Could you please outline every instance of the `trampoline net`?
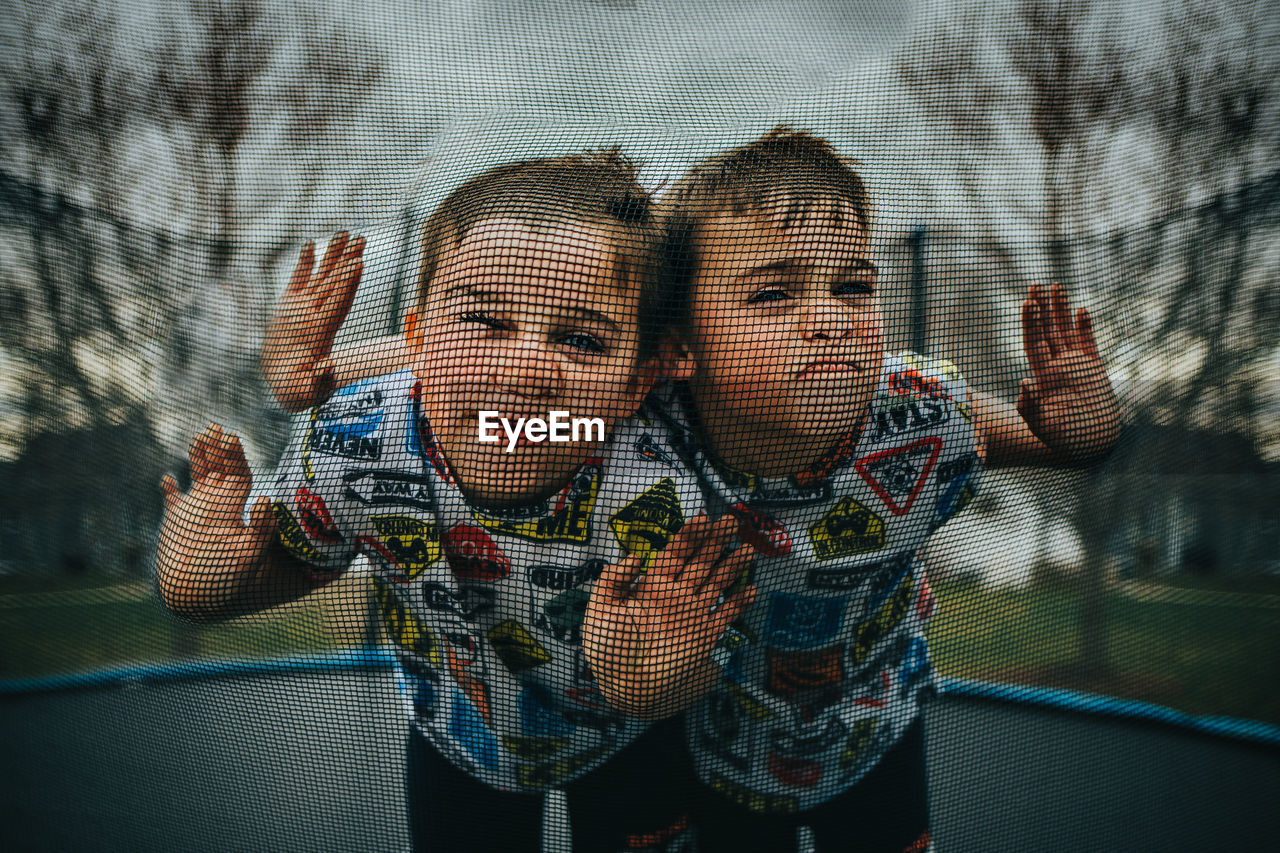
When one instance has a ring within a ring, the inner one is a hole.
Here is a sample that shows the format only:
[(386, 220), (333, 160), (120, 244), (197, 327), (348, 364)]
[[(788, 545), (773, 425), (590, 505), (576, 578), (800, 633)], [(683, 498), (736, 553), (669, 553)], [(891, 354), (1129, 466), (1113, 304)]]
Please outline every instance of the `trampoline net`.
[[(936, 693), (1113, 712), (1277, 743), (1280, 459), (1278, 20), (1270, 2), (1088, 3), (593, 2), (277, 3), (261, 0), (71, 2), (13, 3), (0, 35), (0, 645), (12, 779), (4, 838), (38, 849), (252, 849), (478, 850), (928, 849), (917, 719)], [(129, 783), (94, 786), (54, 825), (32, 792), (74, 784), (82, 764)], [(983, 838), (983, 850), (1013, 843), (985, 816), (950, 812), (932, 839)], [(930, 735), (929, 758), (955, 748), (982, 754), (1001, 733), (948, 726)], [(198, 808), (176, 792), (196, 767), (220, 787)], [(17, 743), (46, 725), (48, 741), (23, 768)], [(129, 763), (123, 729), (156, 759)], [(1029, 849), (1073, 849), (1071, 837), (1040, 837)], [(239, 790), (243, 772), (265, 787), (258, 799)], [(966, 782), (930, 776), (932, 797)]]

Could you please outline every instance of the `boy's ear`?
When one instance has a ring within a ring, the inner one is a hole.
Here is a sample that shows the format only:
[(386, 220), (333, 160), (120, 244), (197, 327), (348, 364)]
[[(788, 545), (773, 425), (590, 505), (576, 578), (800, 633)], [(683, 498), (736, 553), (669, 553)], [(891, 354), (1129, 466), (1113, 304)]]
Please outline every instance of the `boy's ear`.
[(421, 354), (423, 347), (424, 328), (419, 311), (414, 310), (407, 313), (404, 323), (404, 334), (406, 343), (410, 353), (415, 358)]

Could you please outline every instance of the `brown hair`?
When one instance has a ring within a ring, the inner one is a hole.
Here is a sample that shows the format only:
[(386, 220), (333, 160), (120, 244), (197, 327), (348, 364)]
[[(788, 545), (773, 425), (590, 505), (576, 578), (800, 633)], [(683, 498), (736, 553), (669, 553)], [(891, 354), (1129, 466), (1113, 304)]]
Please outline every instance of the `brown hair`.
[(864, 230), (870, 227), (870, 200), (853, 160), (839, 155), (826, 140), (779, 125), (757, 140), (702, 161), (677, 182), (664, 197), (663, 202), (669, 213), (699, 220), (722, 213), (784, 215), (786, 224), (798, 223), (822, 208), (839, 217), (839, 207), (831, 202), (843, 202), (851, 207)]
[(655, 341), (663, 322), (670, 278), (661, 269), (664, 230), (656, 215), (649, 195), (638, 183), (635, 165), (615, 148), (581, 155), (525, 160), (499, 166), (471, 179), (450, 194), (427, 220), (423, 236), (423, 258), (418, 281), (418, 302), (424, 303), (439, 263), (446, 251), (459, 245), (470, 228), (489, 218), (514, 218), (535, 226), (570, 223), (603, 227), (615, 252), (615, 274), (619, 282), (629, 282), (639, 290), (641, 352), (645, 352)]
[(666, 260), (672, 280), (670, 308), (677, 316), (686, 317), (695, 264), (694, 247), (699, 226), (707, 219), (721, 214), (766, 216), (779, 219), (782, 228), (801, 224), (813, 215), (824, 214), (839, 222), (843, 208), (850, 208), (864, 231), (871, 228), (871, 207), (868, 193), (852, 159), (840, 156), (828, 142), (810, 134), (781, 125), (756, 140), (702, 161), (685, 174), (661, 199), (667, 230)]

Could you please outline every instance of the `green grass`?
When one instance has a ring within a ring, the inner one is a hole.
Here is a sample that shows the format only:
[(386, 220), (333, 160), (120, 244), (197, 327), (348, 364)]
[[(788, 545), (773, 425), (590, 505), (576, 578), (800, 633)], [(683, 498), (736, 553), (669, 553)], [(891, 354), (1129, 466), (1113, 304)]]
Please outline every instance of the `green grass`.
[[(1132, 600), (1115, 594), (1105, 606), (1110, 671), (1084, 674), (1076, 667), (1079, 644), (1079, 598), (1070, 591), (1040, 587), (1023, 590), (983, 590), (970, 584), (936, 588), (938, 607), (929, 629), (934, 662), (944, 674), (967, 678), (1083, 690), (1156, 703), (1194, 714), (1233, 716), (1280, 724), (1280, 609), (1232, 598), (1226, 603), (1197, 603), (1193, 592), (1186, 603)], [(44, 595), (51, 587), (0, 583), (0, 595), (38, 594), (35, 598), (8, 599), (0, 609), (0, 679), (81, 672), (105, 667), (193, 658), (253, 658), (327, 650), (363, 640), (363, 580), (353, 578), (289, 607), (215, 626), (192, 626), (171, 617), (156, 600), (103, 601), (94, 593), (56, 597)], [(78, 583), (62, 583), (59, 590), (92, 589), (102, 579), (83, 579)]]
[[(95, 590), (112, 590), (86, 582), (78, 586), (65, 584), (50, 591), (62, 593), (84, 590), (68, 600), (43, 593), (20, 592), (0, 606), (0, 679), (6, 679), (74, 673), (119, 666), (197, 658), (258, 658), (325, 650), (359, 641), (359, 631), (348, 628), (361, 615), (339, 612), (331, 597), (321, 593), (293, 605), (215, 625), (194, 625), (175, 618), (154, 598), (118, 601), (95, 599)], [(12, 596), (11, 588), (0, 587), (4, 594)]]
[(1280, 725), (1280, 610), (1259, 606), (1230, 606), (1189, 603), (1145, 602), (1113, 595), (1106, 603), (1108, 671), (1083, 673), (1078, 669), (1080, 599), (1070, 592), (1048, 589), (985, 591), (968, 585), (937, 589), (938, 609), (929, 630), (935, 664), (948, 676), (1084, 690), (1157, 703), (1190, 713), (1252, 718)]

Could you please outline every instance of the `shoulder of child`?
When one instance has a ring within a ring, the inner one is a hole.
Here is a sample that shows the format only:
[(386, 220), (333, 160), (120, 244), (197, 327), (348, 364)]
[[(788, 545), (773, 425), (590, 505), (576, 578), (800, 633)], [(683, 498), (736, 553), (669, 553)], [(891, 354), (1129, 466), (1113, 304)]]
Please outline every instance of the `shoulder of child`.
[(405, 370), (356, 382), (338, 389), (326, 402), (293, 418), (291, 439), (268, 489), (283, 545), (296, 557), (317, 568), (338, 571), (348, 566), (356, 548), (346, 530), (351, 520), (374, 504), (364, 492), (375, 489), (386, 480), (400, 482), (414, 457), (410, 427), (416, 378), (411, 371)]

